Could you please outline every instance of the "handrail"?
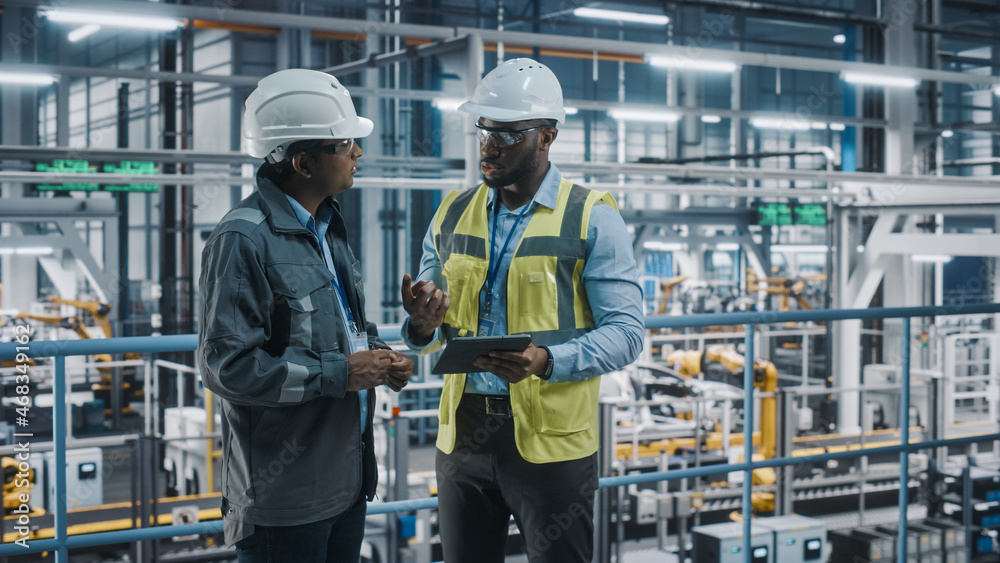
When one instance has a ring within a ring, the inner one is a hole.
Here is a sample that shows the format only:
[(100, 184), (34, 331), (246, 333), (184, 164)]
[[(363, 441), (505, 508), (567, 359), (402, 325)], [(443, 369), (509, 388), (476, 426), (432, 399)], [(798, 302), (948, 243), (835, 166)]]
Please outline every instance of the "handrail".
[[(900, 510), (898, 562), (905, 563), (907, 494), (909, 477), (907, 469), (909, 451), (989, 440), (1000, 440), (1000, 433), (959, 438), (908, 443), (909, 408), (900, 408), (901, 441), (898, 445), (797, 457), (752, 461), (752, 440), (744, 439), (744, 461), (739, 463), (599, 479), (601, 488), (701, 476), (723, 472), (742, 471), (746, 473), (743, 486), (743, 531), (744, 553), (750, 552), (750, 493), (752, 489), (751, 473), (756, 468), (779, 467), (837, 459), (847, 459), (878, 454), (899, 453), (901, 465), (899, 506)], [(745, 357), (753, 357), (755, 325), (802, 321), (822, 321), (894, 318), (902, 319), (904, 344), (910, 333), (910, 318), (965, 314), (1000, 314), (1000, 303), (978, 303), (927, 307), (884, 308), (709, 314), (682, 316), (653, 315), (645, 317), (646, 328), (677, 328), (745, 324)], [(12, 359), (22, 352), (33, 358), (55, 357), (54, 394), (53, 414), (53, 446), (56, 451), (56, 467), (64, 466), (66, 441), (65, 357), (101, 353), (147, 352), (152, 353), (191, 351), (197, 348), (197, 334), (167, 336), (31, 342), (25, 351), (22, 343), (0, 343), (0, 359)], [(0, 545), (0, 557), (54, 550), (57, 563), (67, 561), (69, 548), (148, 540), (195, 533), (216, 533), (222, 530), (222, 522), (211, 522), (174, 526), (165, 526), (71, 536), (67, 535), (65, 495), (60, 494), (66, 487), (64, 471), (56, 471), (55, 539), (31, 540), (27, 547), (13, 544)], [(368, 514), (375, 514), (436, 508), (437, 498), (371, 504)], [(904, 345), (901, 369), (902, 397), (904, 407), (908, 404), (910, 393), (909, 346)], [(399, 341), (400, 326), (385, 326), (379, 331), (385, 341)], [(753, 389), (753, 362), (744, 362), (744, 389)], [(747, 400), (747, 419), (752, 420), (753, 400)], [(743, 432), (753, 432), (748, 425)]]

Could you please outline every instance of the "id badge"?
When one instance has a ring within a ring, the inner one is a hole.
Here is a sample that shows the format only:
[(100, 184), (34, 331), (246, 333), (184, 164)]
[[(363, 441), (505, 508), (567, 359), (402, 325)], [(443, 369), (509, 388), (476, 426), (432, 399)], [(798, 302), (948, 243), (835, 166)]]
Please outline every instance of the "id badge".
[(495, 325), (495, 323), (493, 320), (485, 319), (481, 319), (479, 325), (476, 336), (487, 336), (491, 335)]
[(355, 353), (368, 350), (368, 338), (367, 334), (351, 334), (350, 341), (351, 353)]

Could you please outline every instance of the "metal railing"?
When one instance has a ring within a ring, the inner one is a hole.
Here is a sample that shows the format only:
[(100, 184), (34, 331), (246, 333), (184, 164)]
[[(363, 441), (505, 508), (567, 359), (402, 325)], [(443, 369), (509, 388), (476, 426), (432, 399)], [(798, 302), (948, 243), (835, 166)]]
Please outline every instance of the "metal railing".
[[(930, 440), (911, 444), (909, 439), (910, 375), (910, 318), (970, 314), (1000, 314), (1000, 304), (970, 304), (928, 307), (886, 308), (707, 314), (678, 317), (662, 315), (646, 317), (646, 328), (687, 328), (726, 325), (745, 325), (744, 390), (754, 389), (754, 332), (756, 325), (789, 322), (900, 318), (902, 322), (902, 345), (900, 426), (901, 438), (899, 445), (805, 456), (776, 458), (759, 461), (753, 461), (752, 423), (744, 425), (744, 461), (740, 463), (601, 478), (600, 487), (605, 488), (705, 476), (722, 472), (744, 471), (742, 504), (743, 526), (743, 554), (751, 553), (751, 510), (752, 472), (759, 468), (772, 468), (885, 454), (898, 454), (900, 463), (898, 562), (905, 563), (906, 552), (909, 464), (910, 451), (1000, 439), (1000, 433), (941, 440)], [(65, 357), (101, 353), (120, 354), (129, 352), (160, 353), (196, 350), (197, 335), (171, 336), (118, 338), (95, 340), (54, 341), (0, 344), (0, 359), (14, 359), (20, 351), (33, 358), (53, 357), (55, 366), (53, 385), (53, 447), (55, 451), (55, 468), (65, 467), (67, 429), (66, 414)], [(54, 539), (32, 540), (26, 547), (13, 544), (0, 545), (0, 557), (47, 551), (54, 551), (58, 563), (68, 562), (68, 550), (73, 548), (159, 539), (182, 535), (222, 532), (222, 521), (145, 528), (67, 536), (66, 472), (61, 470), (55, 472)], [(371, 506), (368, 511), (370, 515), (437, 508), (437, 498), (386, 502)], [(399, 327), (387, 327), (381, 331), (386, 341), (399, 339)], [(752, 421), (754, 417), (752, 399), (745, 402), (745, 420)]]

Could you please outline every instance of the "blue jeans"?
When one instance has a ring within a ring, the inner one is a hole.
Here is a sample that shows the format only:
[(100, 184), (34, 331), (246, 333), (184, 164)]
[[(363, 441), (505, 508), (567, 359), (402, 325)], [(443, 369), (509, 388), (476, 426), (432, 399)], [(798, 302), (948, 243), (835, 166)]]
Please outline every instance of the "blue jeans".
[(236, 548), (239, 563), (357, 563), (360, 558), (360, 550), (364, 534), (367, 503), (363, 493), (353, 506), (343, 513), (327, 519), (307, 524), (291, 526), (256, 526), (253, 535), (236, 542)]

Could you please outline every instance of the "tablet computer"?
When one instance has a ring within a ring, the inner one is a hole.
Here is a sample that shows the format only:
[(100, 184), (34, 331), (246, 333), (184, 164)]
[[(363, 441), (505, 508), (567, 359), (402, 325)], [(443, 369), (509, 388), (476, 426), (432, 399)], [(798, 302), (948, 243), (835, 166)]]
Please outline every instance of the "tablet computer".
[(484, 356), (495, 350), (520, 352), (526, 349), (531, 342), (531, 335), (511, 335), (480, 337), (458, 337), (449, 341), (431, 372), (435, 374), (458, 373), (472, 373), (481, 371), (474, 363), (477, 356)]

